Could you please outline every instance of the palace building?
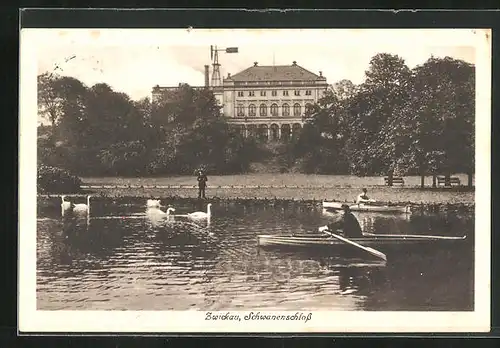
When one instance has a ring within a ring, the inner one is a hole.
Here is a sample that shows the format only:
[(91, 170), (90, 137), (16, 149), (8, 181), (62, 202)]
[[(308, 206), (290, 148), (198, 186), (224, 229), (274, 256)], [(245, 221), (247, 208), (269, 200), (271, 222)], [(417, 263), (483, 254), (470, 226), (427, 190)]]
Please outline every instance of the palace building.
[[(197, 88), (211, 88), (224, 114), (229, 119), (229, 123), (236, 127), (246, 136), (255, 136), (274, 141), (286, 139), (299, 133), (302, 127), (307, 109), (318, 101), (324, 94), (328, 87), (327, 81), (320, 71), (317, 75), (300, 66), (294, 61), (291, 65), (259, 66), (257, 62), (252, 66), (234, 75), (229, 74), (219, 83), (212, 82), (212, 86), (208, 86), (208, 66), (205, 66), (205, 87), (193, 87)], [(177, 87), (162, 87), (156, 86), (153, 90), (153, 102), (166, 93)]]

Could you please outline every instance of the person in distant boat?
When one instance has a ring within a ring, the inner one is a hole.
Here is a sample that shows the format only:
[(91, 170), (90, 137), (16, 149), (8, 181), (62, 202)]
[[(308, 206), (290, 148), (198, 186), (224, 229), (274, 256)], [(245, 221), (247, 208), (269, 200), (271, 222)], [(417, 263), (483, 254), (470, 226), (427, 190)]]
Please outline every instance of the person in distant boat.
[(206, 182), (209, 180), (203, 170), (199, 170), (198, 172), (198, 176), (197, 178), (199, 191), (198, 192), (198, 198), (205, 198), (205, 194)]
[(367, 189), (365, 188), (362, 189), (363, 192), (357, 196), (356, 204), (365, 203), (373, 203), (377, 202), (375, 200), (368, 197), (367, 193)]
[(345, 204), (342, 204), (343, 213), (340, 219), (330, 223), (327, 226), (330, 232), (334, 233), (338, 230), (342, 231), (344, 236), (348, 238), (354, 238), (363, 236), (362, 230), (358, 220), (353, 214), (350, 209), (349, 205)]

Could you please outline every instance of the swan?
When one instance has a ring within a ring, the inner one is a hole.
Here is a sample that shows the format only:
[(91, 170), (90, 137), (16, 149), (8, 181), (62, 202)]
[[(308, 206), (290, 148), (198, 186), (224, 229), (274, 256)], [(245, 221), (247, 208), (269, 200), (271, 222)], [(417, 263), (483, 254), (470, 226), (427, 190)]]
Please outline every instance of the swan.
[(173, 215), (170, 213), (175, 212), (175, 208), (169, 207), (165, 212), (158, 208), (156, 208), (148, 209), (147, 213), (151, 215), (169, 216)]
[(176, 210), (170, 206), (165, 212), (158, 208), (149, 208), (146, 213), (146, 215), (149, 221), (154, 225), (160, 225), (165, 219), (169, 222), (174, 221), (174, 215), (170, 214)]
[(161, 203), (160, 200), (152, 199), (148, 199), (146, 204), (148, 208), (157, 208), (161, 207)]
[(201, 219), (210, 218), (211, 216), (211, 204), (210, 202), (207, 206), (207, 212), (201, 212), (201, 211), (190, 213), (186, 215), (188, 218), (195, 219)]
[(91, 196), (89, 194), (87, 197), (87, 204), (74, 204), (73, 208), (73, 212), (79, 213), (83, 213), (89, 215), (90, 213), (90, 200)]
[(66, 212), (71, 210), (72, 205), (71, 202), (67, 201), (65, 201), (65, 195), (62, 195), (61, 198), (61, 214), (64, 216)]

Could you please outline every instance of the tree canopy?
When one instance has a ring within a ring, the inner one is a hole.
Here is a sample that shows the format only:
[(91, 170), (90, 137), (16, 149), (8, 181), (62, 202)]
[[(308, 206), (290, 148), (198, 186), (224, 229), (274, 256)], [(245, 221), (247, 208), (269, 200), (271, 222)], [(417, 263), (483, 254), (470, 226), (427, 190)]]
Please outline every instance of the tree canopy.
[[(414, 174), (429, 174), (474, 173), (475, 72), (474, 65), (448, 57), (444, 58), (432, 58), (411, 70), (399, 56), (379, 53), (371, 59), (364, 82), (356, 86), (349, 81), (343, 80), (333, 86), (333, 92), (327, 94), (318, 105), (316, 114), (311, 117), (302, 135), (302, 143), (314, 144), (301, 152), (302, 157), (322, 156), (314, 161), (318, 173), (343, 173), (347, 164), (349, 173), (361, 175), (378, 175), (394, 172), (401, 175)], [(313, 171), (310, 162), (305, 169)], [(342, 141), (332, 141), (335, 139), (346, 139)]]
[(45, 139), (48, 132), (55, 141), (52, 144), (40, 138), (39, 161), (69, 169), (81, 175), (146, 175), (192, 173), (197, 167), (204, 165), (213, 172), (225, 173), (245, 171), (248, 165), (245, 160), (248, 156), (245, 146), (246, 141), (229, 127), (218, 106), (212, 92), (208, 90), (196, 90), (185, 84), (162, 101), (152, 104), (148, 98), (136, 102), (131, 100), (126, 94), (114, 91), (109, 85), (102, 83), (89, 87), (72, 78), (44, 75), (39, 77), (39, 111), (42, 117), (47, 117), (50, 121), (50, 133), (44, 125), (43, 132)]

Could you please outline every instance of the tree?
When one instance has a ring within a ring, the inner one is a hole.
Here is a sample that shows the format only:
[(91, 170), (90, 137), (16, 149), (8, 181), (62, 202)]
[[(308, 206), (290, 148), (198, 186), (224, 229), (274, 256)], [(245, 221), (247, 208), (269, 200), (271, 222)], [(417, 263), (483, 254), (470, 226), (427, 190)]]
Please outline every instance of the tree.
[[(152, 107), (151, 120), (152, 128), (158, 130), (156, 134), (156, 147), (173, 151), (173, 156), (167, 157), (172, 161), (170, 166), (180, 173), (192, 173), (194, 169), (202, 165), (206, 166), (211, 172), (223, 173), (229, 171), (237, 171), (247, 167), (248, 156), (239, 156), (245, 153), (245, 142), (238, 133), (232, 130), (229, 126), (226, 119), (222, 116), (213, 92), (207, 89), (196, 90), (188, 85), (182, 85), (177, 89), (168, 91)], [(165, 158), (165, 151), (157, 151)]]
[[(302, 170), (308, 173), (347, 173), (349, 169), (349, 164), (346, 154), (344, 150), (346, 141), (349, 136), (349, 130), (345, 118), (344, 101), (339, 98), (337, 93), (333, 92), (327, 94), (311, 109), (301, 132), (298, 140), (294, 147), (294, 154), (296, 158), (300, 159), (302, 166)], [(351, 97), (344, 94), (345, 98)]]
[(433, 186), (435, 186), (437, 173), (445, 173), (445, 180), (449, 181), (452, 172), (466, 172), (469, 176), (468, 184), (472, 187), (472, 174), (474, 170), (474, 111), (475, 107), (474, 84), (474, 66), (465, 62), (449, 58), (432, 58), (414, 69), (414, 81), (410, 100), (407, 107), (407, 111), (412, 111), (405, 120), (411, 130), (406, 136), (411, 140), (405, 156), (412, 159), (407, 168), (417, 168), (422, 176), (426, 173), (433, 173)]
[(347, 79), (343, 79), (333, 84), (332, 88), (333, 92), (338, 99), (338, 100), (342, 101), (347, 100), (353, 97), (357, 91), (357, 86), (352, 83), (353, 82)]
[(39, 163), (44, 163), (53, 166), (59, 166), (65, 168), (69, 168), (72, 161), (72, 154), (69, 148), (68, 143), (71, 138), (63, 134), (61, 124), (66, 115), (75, 112), (79, 113), (83, 112), (84, 106), (84, 97), (86, 93), (86, 86), (75, 78), (47, 73), (38, 76), (38, 112), (40, 117), (50, 122), (50, 126), (39, 127), (38, 148), (38, 153)]
[(396, 165), (398, 154), (402, 151), (398, 141), (388, 136), (391, 128), (398, 123), (399, 111), (406, 104), (408, 97), (408, 87), (411, 82), (411, 71), (406, 65), (403, 59), (396, 55), (382, 53), (372, 57), (369, 67), (365, 73), (366, 79), (359, 87), (359, 91), (350, 101), (346, 108), (349, 115), (350, 127), (354, 132), (348, 143), (348, 151), (352, 161), (351, 166), (354, 173), (361, 175), (389, 173), (390, 177)]
[(56, 82), (60, 77), (50, 73), (45, 73), (38, 76), (37, 81), (38, 88), (37, 95), (38, 113), (40, 117), (50, 122), (53, 128), (54, 128), (62, 113), (62, 104), (63, 100), (59, 92), (57, 91), (55, 86)]
[[(65, 146), (71, 158), (68, 162), (73, 170), (79, 173), (88, 173), (97, 174), (105, 170), (111, 170), (108, 166), (104, 166), (101, 160), (103, 151), (107, 157), (128, 143), (136, 141), (142, 141), (145, 137), (145, 126), (142, 114), (126, 94), (113, 91), (111, 87), (106, 84), (97, 84), (85, 90), (84, 94), (72, 99), (66, 99), (64, 104), (63, 113), (59, 122), (59, 130), (65, 142)], [(112, 151), (109, 153), (105, 150)]]
[[(53, 132), (58, 124), (65, 115), (70, 112), (82, 112), (83, 106), (83, 98), (86, 93), (86, 86), (78, 80), (74, 78), (65, 76), (60, 76), (50, 73), (45, 73), (37, 76), (38, 86), (37, 100), (38, 104), (38, 113), (40, 117), (50, 122)], [(54, 132), (52, 136), (55, 136)]]

